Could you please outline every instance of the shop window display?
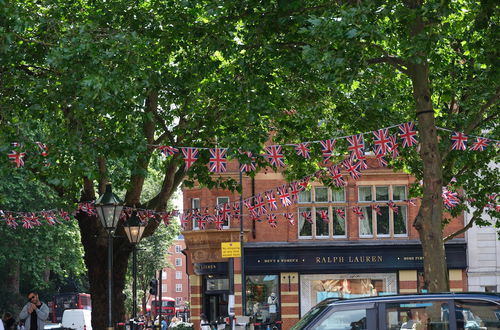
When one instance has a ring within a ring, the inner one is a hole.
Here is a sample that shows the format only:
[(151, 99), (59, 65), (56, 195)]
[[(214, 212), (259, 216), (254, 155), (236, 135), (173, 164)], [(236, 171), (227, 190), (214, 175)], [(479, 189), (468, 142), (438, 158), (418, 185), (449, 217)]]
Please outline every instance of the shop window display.
[(265, 323), (276, 321), (280, 310), (279, 305), (280, 305), (279, 298), (279, 282), (278, 275), (252, 275), (246, 277), (246, 303), (247, 315), (251, 316), (256, 322)]
[(310, 275), (301, 275), (301, 311), (303, 315), (313, 306), (325, 299), (333, 297), (344, 298), (353, 298), (357, 297), (393, 294), (397, 294), (396, 282), (396, 274), (378, 273), (369, 273), (367, 274), (332, 274)]

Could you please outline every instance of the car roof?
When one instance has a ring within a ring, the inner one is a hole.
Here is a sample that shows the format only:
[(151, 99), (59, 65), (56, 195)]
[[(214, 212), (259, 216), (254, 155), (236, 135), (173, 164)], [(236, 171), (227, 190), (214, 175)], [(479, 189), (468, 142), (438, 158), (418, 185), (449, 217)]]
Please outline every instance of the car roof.
[(444, 293), (436, 293), (414, 294), (394, 295), (374, 296), (354, 298), (345, 299), (341, 298), (328, 298), (319, 303), (318, 305), (335, 305), (367, 303), (382, 302), (393, 302), (413, 300), (442, 299), (442, 300), (453, 299), (476, 299), (500, 302), (500, 293), (471, 292), (446, 292)]

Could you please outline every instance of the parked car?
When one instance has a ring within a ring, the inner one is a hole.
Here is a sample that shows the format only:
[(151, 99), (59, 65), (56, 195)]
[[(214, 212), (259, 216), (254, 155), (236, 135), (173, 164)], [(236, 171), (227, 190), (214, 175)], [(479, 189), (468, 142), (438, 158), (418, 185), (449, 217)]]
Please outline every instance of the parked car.
[(308, 329), (323, 330), (383, 330), (422, 329), (479, 330), (500, 329), (500, 294), (478, 293), (437, 293), (433, 294), (398, 295), (370, 297), (347, 299), (329, 298), (319, 303), (303, 316), (299, 322), (293, 326), (290, 330), (304, 330)]
[(91, 311), (84, 309), (68, 309), (64, 311), (62, 319), (62, 326), (64, 329), (81, 330), (92, 330), (91, 319)]

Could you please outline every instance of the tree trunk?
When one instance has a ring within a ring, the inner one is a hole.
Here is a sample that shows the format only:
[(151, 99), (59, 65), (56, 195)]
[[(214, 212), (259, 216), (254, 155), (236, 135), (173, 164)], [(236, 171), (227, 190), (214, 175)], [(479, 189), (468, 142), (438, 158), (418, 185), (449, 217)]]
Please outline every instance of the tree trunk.
[[(90, 289), (90, 293), (92, 297), (92, 327), (96, 329), (106, 329), (108, 324), (108, 299), (107, 292), (108, 257), (107, 234), (100, 224), (97, 216), (90, 216), (78, 212), (77, 217), (80, 226), (81, 238), (85, 253), (84, 258), (88, 271)], [(124, 297), (123, 293), (125, 286), (125, 278), (128, 261), (132, 248), (125, 235), (122, 230), (116, 233), (113, 239), (113, 295), (112, 299), (113, 313), (113, 324), (125, 321)]]
[(20, 264), (19, 260), (9, 259), (9, 260), (6, 264), (10, 265), (9, 266), (5, 281), (5, 287), (10, 291), (12, 295), (20, 295), (20, 290), (19, 292), (20, 284)]
[(432, 103), (431, 99), (429, 77), (429, 69), (427, 64), (413, 64), (409, 67), (413, 86), (413, 93), (416, 105), (420, 142), (420, 153), (423, 164), (423, 200), (413, 226), (418, 230), (423, 250), (424, 264), (424, 286), (431, 292), (441, 292), (449, 290), (445, 250), (442, 235), (442, 162), (440, 153)]

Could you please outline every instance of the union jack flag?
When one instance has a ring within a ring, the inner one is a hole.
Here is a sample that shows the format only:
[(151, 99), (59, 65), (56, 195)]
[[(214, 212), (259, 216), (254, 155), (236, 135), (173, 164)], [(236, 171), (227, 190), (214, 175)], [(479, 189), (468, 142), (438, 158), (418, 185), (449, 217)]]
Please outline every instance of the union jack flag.
[(361, 177), (361, 173), (359, 169), (360, 165), (360, 163), (353, 164), (350, 160), (347, 159), (343, 161), (342, 164), (346, 169), (351, 177), (355, 180), (359, 179)]
[(42, 214), (43, 218), (47, 221), (48, 225), (55, 225), (56, 223), (56, 219), (52, 212), (42, 212)]
[(392, 158), (395, 159), (399, 156), (399, 153), (398, 149), (399, 145), (397, 141), (397, 137), (395, 133), (394, 135), (389, 136), (389, 138), (391, 141), (390, 151), (392, 154)]
[(277, 187), (278, 191), (278, 195), (280, 199), (280, 200), (284, 207), (290, 206), (292, 203), (291, 198), (290, 200), (290, 195), (287, 190), (287, 186)]
[(184, 212), (186, 213), (181, 214), (180, 218), (181, 222), (181, 225), (184, 230), (187, 229), (188, 225), (190, 221), (190, 216), (189, 212)]
[(243, 202), (245, 206), (248, 210), (250, 213), (252, 217), (257, 216), (257, 215), (254, 205), (253, 207), (252, 199), (248, 199)]
[(399, 212), (399, 208), (393, 201), (389, 201), (387, 204), (392, 211), (396, 214), (400, 213)]
[(268, 203), (269, 210), (273, 211), (278, 209), (277, 202), (276, 198), (275, 197), (273, 192), (271, 191), (266, 191), (265, 193)]
[(402, 146), (405, 147), (410, 147), (416, 144), (417, 144), (416, 133), (417, 135), (413, 122), (408, 122), (399, 125), (400, 137), (402, 138), (403, 142)]
[(468, 138), (468, 137), (461, 132), (454, 132), (452, 135), (451, 139), (452, 141), (452, 150), (466, 150), (466, 145)]
[(89, 215), (97, 215), (95, 207), (92, 202), (84, 202), (79, 204), (79, 210), (84, 213), (86, 213)]
[(209, 164), (210, 172), (217, 173), (221, 173), (226, 172), (227, 166), (227, 160), (226, 156), (227, 150), (226, 148), (211, 148), (210, 150), (209, 148), (210, 154)]
[(328, 170), (332, 176), (333, 181), (334, 180), (337, 187), (342, 187), (346, 185), (346, 183), (342, 176), (339, 168), (338, 165), (334, 165), (330, 167), (329, 166)]
[(416, 205), (412, 199), (408, 199), (410, 200), (407, 200), (408, 204), (412, 206), (416, 206)]
[(301, 212), (302, 217), (308, 222), (312, 224), (313, 222), (311, 212), (307, 211), (303, 211), (305, 212)]
[(298, 195), (300, 191), (299, 187), (298, 182), (293, 182), (289, 184), (290, 189), (289, 191), (292, 203), (296, 203), (298, 198)]
[(284, 158), (282, 151), (282, 146), (278, 145), (272, 145), (268, 147), (265, 148), (266, 152), (265, 156), (267, 157), (271, 165), (277, 167), (285, 167)]
[(456, 206), (460, 203), (460, 199), (458, 197), (458, 193), (450, 191), (449, 191), (447, 187), (442, 187), (442, 194), (443, 202), (446, 208), (450, 209), (455, 207)]
[(30, 213), (32, 214), (25, 217), (30, 221), (33, 226), (40, 226), (41, 224), (40, 220), (39, 222), (39, 217), (34, 213)]
[(163, 145), (165, 146), (158, 146), (157, 149), (159, 149), (162, 154), (166, 157), (172, 156), (173, 155), (179, 152), (179, 149), (175, 148), (176, 147), (169, 146)]
[(299, 181), (299, 191), (301, 191), (307, 188), (310, 180), (310, 177), (308, 176), (303, 178)]
[(265, 202), (261, 194), (259, 194), (254, 197), (254, 203), (257, 216), (260, 216), (266, 214), (267, 212), (265, 205)]
[(47, 148), (46, 144), (39, 142), (35, 142), (37, 145), (41, 150), (40, 155), (44, 157), (47, 157), (48, 155), (48, 146)]
[(233, 219), (238, 219), (240, 216), (240, 204), (236, 202), (237, 203), (233, 203), (233, 211), (232, 216), (233, 214)]
[(231, 208), (229, 204), (230, 203), (224, 203), (221, 207), (220, 212), (222, 213), (223, 217), (224, 220), (228, 220), (230, 217), (231, 212)]
[(277, 219), (275, 214), (268, 214), (267, 217), (268, 222), (272, 228), (276, 228), (277, 226)]
[(70, 219), (69, 213), (63, 210), (60, 211), (60, 216), (63, 220), (67, 221), (71, 220)]
[(202, 216), (198, 217), (197, 218), (197, 224), (200, 229), (205, 229), (207, 224), (207, 220)]
[(379, 166), (384, 167), (386, 167), (388, 164), (384, 156), (385, 155), (381, 153), (377, 153), (379, 154), (376, 154), (376, 158), (379, 164)]
[(243, 154), (247, 155), (250, 161), (249, 163), (240, 163), (240, 171), (243, 173), (249, 173), (255, 171), (256, 169), (255, 156), (254, 158), (251, 152), (242, 152), (240, 151), (241, 154)]
[(286, 219), (289, 223), (289, 224), (293, 226), (295, 224), (294, 219), (294, 214), (292, 213), (284, 213), (285, 220)]
[(19, 224), (16, 221), (12, 214), (8, 213), (5, 217), (6, 223), (10, 228), (14, 228), (15, 229), (17, 228)]
[(24, 216), (22, 219), (23, 224), (22, 225), (23, 228), (28, 229), (33, 229), (34, 227), (33, 223), (31, 221), (28, 217), (29, 216)]
[(371, 206), (372, 210), (374, 210), (378, 215), (382, 215), (379, 205), (375, 204), (372, 204)]
[(376, 155), (380, 154), (384, 155), (389, 151), (390, 147), (390, 142), (391, 142), (388, 136), (388, 130), (389, 129), (385, 128), (384, 129), (380, 129), (372, 132), (374, 136), (374, 150)]
[(328, 140), (319, 141), (321, 148), (322, 153), (324, 162), (327, 162), (332, 156), (336, 141), (335, 139), (326, 139)]
[(327, 223), (329, 222), (329, 218), (328, 211), (326, 210), (319, 210), (318, 213), (319, 214), (321, 219), (325, 222)]
[(470, 148), (471, 150), (478, 151), (484, 151), (485, 149), (488, 145), (490, 141), (489, 139), (480, 137), (477, 137), (476, 140)]
[(357, 215), (358, 219), (362, 220), (363, 218), (364, 220), (364, 214), (360, 207), (353, 207), (353, 212)]
[(170, 224), (171, 218), (171, 213), (169, 212), (163, 212), (159, 213), (160, 218), (163, 222), (165, 226), (168, 226)]
[(345, 213), (344, 209), (338, 208), (336, 208), (335, 211), (338, 216), (343, 219), (345, 219)]
[(191, 166), (195, 163), (199, 156), (199, 151), (197, 148), (191, 147), (183, 147), (185, 148), (181, 148), (181, 150), (184, 156), (185, 166), (185, 171), (188, 171)]
[(223, 228), (224, 223), (224, 219), (223, 219), (221, 214), (219, 214), (215, 216), (215, 220), (214, 223), (217, 230), (222, 230)]
[(212, 223), (213, 221), (214, 220), (212, 215), (210, 214), (208, 206), (206, 209), (205, 207), (204, 214), (203, 212), (202, 216), (207, 222), (208, 223)]
[(18, 168), (22, 166), (24, 166), (24, 162), (23, 157), (25, 157), (26, 153), (24, 152), (17, 152), (13, 150), (12, 152), (8, 154), (8, 158), (16, 164), (16, 168)]
[(295, 145), (295, 149), (297, 153), (297, 155), (301, 156), (307, 159), (310, 159), (310, 152), (309, 143), (305, 142)]
[(364, 149), (365, 145), (364, 144), (363, 134), (357, 134), (359, 135), (354, 135), (346, 138), (349, 144), (348, 149), (349, 150), (353, 159), (361, 160), (365, 160)]

